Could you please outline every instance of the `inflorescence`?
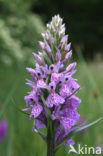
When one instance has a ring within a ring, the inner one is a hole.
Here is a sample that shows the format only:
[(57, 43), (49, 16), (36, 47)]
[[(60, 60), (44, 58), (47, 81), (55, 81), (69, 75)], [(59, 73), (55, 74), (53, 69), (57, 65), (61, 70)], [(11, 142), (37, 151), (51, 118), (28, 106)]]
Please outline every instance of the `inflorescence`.
[[(48, 123), (48, 120), (52, 120), (54, 125), (54, 136), (56, 144), (59, 144), (74, 127), (72, 126), (76, 125), (77, 120), (78, 120), (80, 115), (77, 111), (78, 105), (79, 105), (81, 101), (76, 95), (77, 91), (79, 90), (80, 86), (77, 82), (77, 80), (72, 77), (75, 72), (76, 62), (70, 64), (70, 59), (72, 55), (71, 44), (72, 43), (68, 43), (68, 35), (65, 34), (65, 24), (62, 24), (63, 21), (58, 14), (52, 18), (52, 20), (47, 26), (45, 33), (42, 33), (43, 41), (39, 41), (39, 44), (41, 49), (38, 53), (33, 53), (34, 59), (35, 57), (36, 63), (34, 69), (30, 68), (26, 68), (29, 73), (31, 76), (33, 81), (26, 79), (26, 84), (30, 86), (31, 90), (25, 98), (27, 108), (23, 109), (25, 111), (30, 111), (30, 119), (35, 119), (34, 121), (33, 130), (47, 127)], [(73, 140), (69, 138), (69, 140), (65, 142), (65, 145), (70, 144), (74, 144)]]

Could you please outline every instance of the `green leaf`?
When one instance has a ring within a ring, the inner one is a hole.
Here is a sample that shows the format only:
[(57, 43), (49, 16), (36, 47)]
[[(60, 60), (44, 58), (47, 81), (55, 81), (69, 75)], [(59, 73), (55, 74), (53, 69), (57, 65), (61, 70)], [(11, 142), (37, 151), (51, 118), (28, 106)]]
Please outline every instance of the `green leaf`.
[(77, 92), (80, 88), (80, 87), (76, 90), (70, 95), (65, 99), (68, 99), (69, 98)]
[(76, 129), (75, 131), (74, 129), (74, 133), (80, 132), (81, 131), (94, 125), (103, 119), (103, 116), (98, 119), (89, 124), (88, 124)]
[(37, 129), (33, 130), (40, 135), (43, 139), (43, 140), (47, 142), (47, 137), (44, 133), (37, 130)]

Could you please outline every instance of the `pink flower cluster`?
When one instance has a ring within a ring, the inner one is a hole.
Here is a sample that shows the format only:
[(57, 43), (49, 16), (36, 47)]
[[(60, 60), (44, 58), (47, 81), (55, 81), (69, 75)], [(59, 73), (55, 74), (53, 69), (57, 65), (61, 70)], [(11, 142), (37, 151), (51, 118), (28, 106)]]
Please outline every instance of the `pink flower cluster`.
[[(79, 105), (81, 101), (76, 95), (76, 94), (80, 87), (78, 83), (77, 84), (77, 80), (72, 77), (76, 70), (75, 71), (76, 62), (69, 64), (70, 59), (72, 55), (71, 44), (72, 43), (68, 43), (68, 35), (65, 35), (65, 26), (66, 25), (62, 24), (62, 20), (59, 15), (53, 17), (51, 23), (47, 24), (47, 28), (46, 32), (42, 34), (43, 38), (43, 42), (39, 40), (39, 46), (40, 44), (41, 51), (37, 52), (39, 54), (33, 53), (36, 63), (34, 69), (30, 68), (26, 68), (29, 73), (31, 76), (33, 81), (27, 80), (26, 84), (30, 86), (31, 90), (25, 98), (27, 108), (23, 109), (25, 111), (30, 111), (30, 119), (35, 119), (34, 122), (33, 130), (46, 127), (48, 123), (48, 114), (50, 119), (54, 121), (55, 140), (57, 143), (60, 142), (60, 137), (62, 141), (64, 137), (70, 132), (72, 128), (76, 123), (80, 116), (78, 112), (77, 111), (78, 105)], [(73, 144), (74, 142), (70, 139), (64, 144)]]

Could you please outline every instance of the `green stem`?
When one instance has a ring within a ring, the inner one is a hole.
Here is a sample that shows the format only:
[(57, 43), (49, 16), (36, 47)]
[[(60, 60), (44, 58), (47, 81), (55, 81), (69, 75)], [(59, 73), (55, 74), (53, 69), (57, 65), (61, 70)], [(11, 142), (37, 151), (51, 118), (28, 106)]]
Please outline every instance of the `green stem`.
[(49, 120), (47, 132), (47, 156), (55, 156), (54, 147), (54, 125), (53, 120), (52, 122), (50, 118)]

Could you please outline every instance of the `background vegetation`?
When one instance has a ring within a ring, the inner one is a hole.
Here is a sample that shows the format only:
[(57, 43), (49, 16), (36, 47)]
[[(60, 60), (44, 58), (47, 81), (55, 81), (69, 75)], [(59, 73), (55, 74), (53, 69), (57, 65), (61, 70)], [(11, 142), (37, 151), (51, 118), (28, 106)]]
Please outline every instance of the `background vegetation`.
[[(45, 30), (45, 23), (51, 20), (51, 17), (55, 14), (59, 13), (64, 19), (65, 24), (66, 22), (67, 31), (70, 35), (70, 41), (72, 41), (72, 47), (74, 51), (74, 58), (78, 63), (77, 72), (74, 77), (77, 78), (81, 86), (81, 89), (78, 95), (82, 100), (79, 109), (81, 116), (84, 116), (88, 123), (98, 118), (103, 115), (103, 71), (102, 53), (103, 51), (103, 20), (102, 16), (103, 12), (103, 0), (92, 0), (80, 1), (82, 0), (74, 1), (66, 0), (62, 1), (46, 0), (24, 0), (1, 0), (0, 3), (0, 119), (5, 118), (8, 122), (8, 132), (7, 137), (4, 142), (0, 143), (0, 156), (46, 156), (46, 146), (42, 139), (36, 134), (32, 131), (33, 121), (30, 121), (28, 116), (20, 112), (18, 109), (21, 109), (25, 107), (24, 96), (29, 89), (25, 84), (25, 78), (29, 76), (24, 68), (28, 66), (34, 67), (34, 61), (32, 55), (32, 51), (36, 51), (38, 48), (38, 40), (41, 39), (40, 33)], [(85, 144), (89, 146), (103, 145), (103, 121), (102, 121), (91, 128), (84, 134), (74, 136), (75, 143), (75, 148), (79, 142), (83, 147)], [(68, 156), (68, 147), (62, 147), (55, 156)]]

